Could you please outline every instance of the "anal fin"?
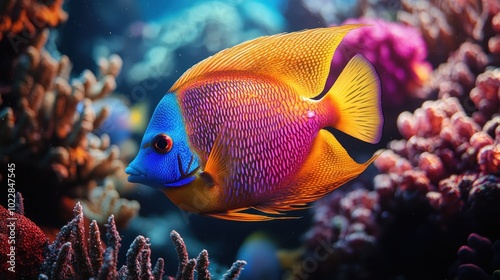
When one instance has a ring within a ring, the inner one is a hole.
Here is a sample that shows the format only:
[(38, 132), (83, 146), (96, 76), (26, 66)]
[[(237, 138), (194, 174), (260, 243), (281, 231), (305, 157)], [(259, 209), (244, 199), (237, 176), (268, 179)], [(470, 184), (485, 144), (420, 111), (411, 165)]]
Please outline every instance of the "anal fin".
[(247, 209), (240, 209), (235, 211), (230, 211), (218, 213), (203, 214), (203, 215), (212, 217), (220, 219), (233, 221), (252, 222), (264, 221), (279, 220), (297, 219), (301, 217), (285, 216), (272, 216), (242, 212)]
[(310, 154), (296, 174), (288, 180), (286, 187), (271, 199), (261, 206), (279, 211), (287, 211), (307, 208), (307, 204), (324, 196), (360, 174), (378, 157), (381, 151), (377, 151), (369, 160), (363, 163), (358, 163), (354, 161), (334, 136), (329, 132), (325, 130), (320, 130), (313, 144)]

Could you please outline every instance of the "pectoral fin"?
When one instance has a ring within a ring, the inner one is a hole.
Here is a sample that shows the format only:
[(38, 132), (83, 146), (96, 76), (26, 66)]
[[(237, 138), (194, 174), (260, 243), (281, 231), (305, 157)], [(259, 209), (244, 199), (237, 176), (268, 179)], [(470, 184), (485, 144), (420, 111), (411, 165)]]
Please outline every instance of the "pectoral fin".
[(200, 175), (204, 179), (206, 180), (208, 184), (213, 184), (223, 186), (226, 177), (229, 176), (230, 170), (230, 152), (227, 148), (223, 140), (227, 140), (227, 126), (223, 125), (221, 129), (215, 140), (211, 150), (206, 164), (204, 170)]

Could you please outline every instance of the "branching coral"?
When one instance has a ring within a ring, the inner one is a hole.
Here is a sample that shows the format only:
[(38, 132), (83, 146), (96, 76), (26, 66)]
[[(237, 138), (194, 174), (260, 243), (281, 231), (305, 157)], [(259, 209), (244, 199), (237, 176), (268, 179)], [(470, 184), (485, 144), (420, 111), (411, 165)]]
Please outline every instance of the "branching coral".
[(0, 12), (0, 40), (2, 40), (4, 36), (14, 36), (21, 33), (30, 34), (34, 34), (38, 31), (46, 27), (55, 27), (67, 19), (67, 15), (62, 8), (63, 0), (47, 1), (37, 1), (33, 0), (29, 1), (24, 1), (8, 0), (3, 2)]
[(105, 186), (93, 189), (88, 200), (80, 201), (88, 219), (95, 220), (100, 224), (104, 224), (109, 216), (113, 214), (116, 218), (118, 228), (124, 228), (126, 224), (119, 224), (127, 222), (136, 215), (140, 207), (139, 203), (136, 201), (130, 201), (120, 197), (119, 193), (115, 189), (113, 181), (109, 180), (106, 180)]
[[(85, 71), (80, 78), (70, 81), (71, 64), (67, 56), (62, 56), (58, 62), (43, 48), (49, 32), (45, 32), (36, 46), (30, 46), (19, 58), (14, 68), (14, 79), (9, 91), (2, 95), (3, 102), (0, 112), (0, 161), (4, 163), (11, 162), (16, 164), (16, 183), (18, 190), (25, 194), (28, 211), (27, 215), (40, 225), (52, 228), (58, 228), (72, 218), (68, 215), (77, 199), (85, 200), (91, 197), (91, 192), (101, 180), (124, 166), (119, 157), (119, 148), (109, 145), (109, 138), (105, 135), (98, 137), (91, 132), (103, 123), (109, 111), (105, 108), (97, 113), (92, 110), (91, 102), (104, 97), (115, 89), (115, 78), (119, 73), (122, 63), (118, 55), (99, 61), (99, 73), (97, 77), (90, 71)], [(119, 216), (128, 219), (135, 215), (139, 209), (136, 204), (122, 204), (128, 208), (128, 215)], [(6, 178), (2, 171), (0, 178)], [(126, 225), (126, 219), (119, 224)]]
[[(90, 228), (90, 236), (89, 241), (85, 243), (85, 233), (83, 215), (81, 204), (76, 204), (74, 211), (75, 216), (72, 221), (62, 228), (53, 243), (48, 246), (48, 252), (41, 269), (40, 279), (89, 279), (93, 277), (97, 279), (163, 279), (164, 271), (164, 259), (158, 259), (153, 269), (150, 258), (151, 254), (149, 240), (142, 236), (137, 236), (127, 252), (126, 264), (118, 270), (118, 252), (120, 248), (120, 236), (117, 230), (113, 215), (109, 217), (107, 226), (107, 250), (103, 250), (102, 243), (96, 221), (92, 221)], [(185, 243), (177, 232), (172, 231), (171, 238), (179, 256), (179, 265), (176, 279), (194, 279), (195, 271), (200, 279), (207, 280), (211, 278), (208, 268), (209, 263), (207, 250), (203, 250), (196, 259), (189, 259)], [(244, 266), (245, 261), (236, 261), (223, 279), (236, 279)]]

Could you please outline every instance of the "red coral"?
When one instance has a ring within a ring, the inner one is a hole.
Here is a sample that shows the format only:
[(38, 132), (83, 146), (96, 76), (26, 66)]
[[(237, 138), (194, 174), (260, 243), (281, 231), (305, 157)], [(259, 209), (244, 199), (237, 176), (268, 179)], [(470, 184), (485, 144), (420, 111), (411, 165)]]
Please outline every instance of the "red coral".
[[(8, 210), (0, 205), (0, 275), (9, 277), (9, 279), (37, 279), (39, 272), (39, 268), (44, 259), (44, 251), (47, 247), (48, 242), (47, 238), (41, 229), (30, 220), (24, 216), (15, 212)], [(12, 253), (11, 248), (14, 247), (15, 259), (8, 255)], [(9, 268), (14, 265), (15, 272), (13, 273)], [(11, 259), (14, 262), (10, 263)]]

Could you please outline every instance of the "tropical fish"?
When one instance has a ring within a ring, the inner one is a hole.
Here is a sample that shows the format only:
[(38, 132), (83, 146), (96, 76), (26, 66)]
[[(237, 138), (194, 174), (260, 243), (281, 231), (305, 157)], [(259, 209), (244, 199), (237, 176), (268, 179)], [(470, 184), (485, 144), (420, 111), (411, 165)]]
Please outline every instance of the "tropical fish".
[(222, 51), (200, 62), (185, 72), (174, 84), (157, 107), (146, 132), (138, 155), (126, 170), (130, 175), (129, 180), (158, 187), (177, 205), (184, 210), (227, 220), (259, 221), (294, 217), (280, 216), (283, 212), (303, 208), (363, 172), (378, 155), (361, 164), (353, 160), (334, 136), (324, 128), (333, 127), (363, 141), (376, 144), (380, 139), (383, 120), (381, 108), (379, 79), (372, 65), (360, 54), (353, 57), (330, 89), (324, 89), (332, 57), (341, 40), (349, 31), (363, 25), (344, 25), (346, 26), (312, 29), (299, 32), (261, 37)]

